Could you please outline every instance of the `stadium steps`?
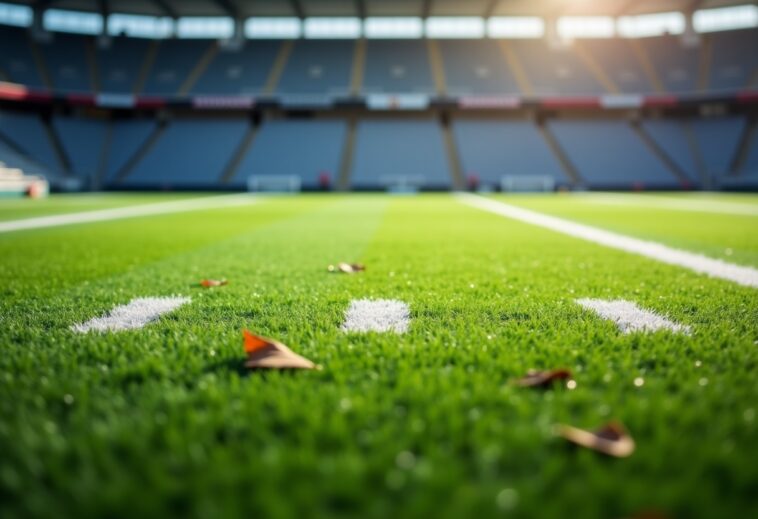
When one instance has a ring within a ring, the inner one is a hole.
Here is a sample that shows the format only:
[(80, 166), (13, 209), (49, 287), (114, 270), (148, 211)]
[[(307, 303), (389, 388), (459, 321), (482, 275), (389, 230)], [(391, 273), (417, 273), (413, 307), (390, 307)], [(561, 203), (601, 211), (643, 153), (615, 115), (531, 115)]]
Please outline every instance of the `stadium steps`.
[(45, 130), (46, 134), (49, 139), (56, 157), (57, 161), (60, 166), (60, 171), (67, 177), (72, 176), (72, 169), (70, 160), (64, 146), (59, 137), (50, 119), (43, 118), (42, 123)]
[(520, 88), (522, 94), (529, 95), (533, 95), (533, 89), (530, 81), (517, 55), (505, 40), (498, 40), (498, 45), (506, 61), (506, 63)]
[(643, 46), (635, 39), (627, 39), (633, 53), (639, 62), (647, 77), (654, 89), (656, 93), (664, 93), (666, 90), (658, 74), (656, 69), (653, 65)]
[(109, 120), (106, 124), (102, 148), (99, 161), (97, 174), (92, 179), (92, 190), (99, 190), (103, 188), (107, 173), (108, 160), (113, 143), (114, 123)]
[(430, 67), (434, 83), (435, 93), (442, 96), (446, 95), (446, 82), (443, 59), (442, 58), (438, 42), (432, 39), (426, 39)]
[(141, 93), (148, 78), (157, 56), (160, 44), (160, 40), (152, 40), (146, 53), (139, 73), (133, 85), (133, 94), (137, 94)]
[(339, 176), (336, 183), (337, 190), (342, 191), (348, 191), (350, 188), (350, 178), (353, 166), (356, 142), (357, 126), (357, 120), (354, 115), (348, 118), (342, 155), (340, 161), (340, 165)]
[(356, 41), (354, 49), (353, 62), (351, 75), (350, 90), (351, 95), (358, 96), (361, 92), (366, 60), (366, 50), (367, 44), (365, 38), (361, 38)]
[(187, 95), (200, 78), (206, 71), (210, 64), (219, 52), (219, 46), (218, 42), (214, 41), (200, 58), (195, 66), (190, 72), (188, 76), (182, 84), (178, 92), (179, 95)]
[(671, 174), (677, 178), (682, 187), (690, 187), (691, 181), (684, 170), (671, 158), (668, 154), (645, 130), (642, 126), (639, 121), (631, 121), (629, 124), (635, 133), (649, 150), (655, 156), (664, 164)]
[(148, 154), (157, 143), (168, 127), (168, 123), (163, 123), (158, 125), (148, 139), (142, 144), (138, 150), (116, 173), (113, 180), (114, 184), (118, 184), (127, 178), (132, 171)]
[(758, 118), (751, 118), (746, 125), (741, 136), (737, 151), (731, 163), (728, 176), (733, 177), (739, 177), (743, 172), (744, 167), (751, 150), (751, 146), (758, 132)]
[(619, 94), (620, 90), (618, 86), (596, 61), (590, 50), (579, 42), (574, 42), (574, 50), (579, 58), (593, 75), (598, 82), (605, 88), (607, 92), (614, 94)]
[(578, 186), (584, 183), (578, 171), (565, 152), (561, 147), (557, 140), (544, 121), (537, 121), (536, 125), (540, 133), (544, 139), (549, 149), (560, 165), (566, 177), (571, 181), (573, 185)]
[(99, 82), (100, 75), (99, 66), (96, 55), (96, 50), (95, 48), (96, 44), (94, 39), (87, 39), (85, 43), (85, 56), (88, 67), (90, 83), (92, 88), (93, 93), (99, 93), (101, 89), (100, 80)]
[(27, 39), (33, 59), (39, 75), (46, 88), (50, 90), (53, 90), (51, 76), (48, 69), (47, 64), (42, 53), (31, 35), (27, 35)]
[(443, 114), (440, 121), (444, 145), (445, 149), (453, 186), (454, 190), (464, 190), (466, 185), (462, 169), (460, 157), (456, 141), (453, 134), (451, 122), (449, 117)]
[(227, 184), (235, 177), (242, 162), (249, 152), (255, 141), (261, 126), (259, 121), (252, 121), (240, 144), (225, 168), (219, 180), (220, 184)]
[(710, 85), (711, 68), (712, 64), (713, 40), (709, 35), (704, 35), (700, 41), (700, 51), (698, 69), (697, 87), (698, 91), (706, 91)]
[(286, 40), (283, 41), (267, 80), (263, 89), (263, 94), (273, 94), (278, 86), (280, 80), (288, 61), (294, 47), (294, 40)]

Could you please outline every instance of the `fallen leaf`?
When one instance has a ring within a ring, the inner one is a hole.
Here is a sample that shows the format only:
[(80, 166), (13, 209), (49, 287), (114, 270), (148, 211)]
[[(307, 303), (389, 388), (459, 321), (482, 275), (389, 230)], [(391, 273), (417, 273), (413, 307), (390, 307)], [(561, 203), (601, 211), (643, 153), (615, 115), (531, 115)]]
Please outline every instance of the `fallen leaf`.
[(563, 368), (558, 369), (542, 371), (529, 370), (525, 376), (517, 380), (516, 384), (522, 387), (548, 387), (558, 381), (569, 380), (572, 378), (572, 374), (570, 370)]
[(596, 431), (588, 431), (565, 425), (558, 425), (557, 434), (569, 441), (577, 445), (585, 447), (607, 455), (620, 458), (629, 456), (635, 451), (635, 443), (622, 424), (618, 422), (611, 422)]
[(357, 263), (350, 264), (350, 263), (341, 262), (336, 265), (328, 265), (328, 271), (334, 273), (340, 273), (353, 274), (359, 272), (365, 271), (365, 266), (361, 264)]
[(295, 353), (283, 344), (275, 340), (255, 335), (247, 330), (243, 330), (245, 352), (249, 356), (244, 366), (251, 369), (321, 369), (316, 364)]
[(220, 280), (210, 279), (205, 279), (201, 280), (200, 285), (207, 288), (214, 287), (223, 286), (228, 284), (228, 281), (225, 279)]

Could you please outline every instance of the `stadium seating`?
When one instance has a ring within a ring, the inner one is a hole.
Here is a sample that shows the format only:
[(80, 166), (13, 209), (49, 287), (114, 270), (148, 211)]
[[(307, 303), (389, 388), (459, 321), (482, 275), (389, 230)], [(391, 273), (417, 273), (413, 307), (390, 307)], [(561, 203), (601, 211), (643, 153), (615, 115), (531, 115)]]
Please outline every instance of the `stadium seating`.
[(343, 120), (274, 120), (263, 124), (256, 137), (251, 148), (243, 158), (231, 183), (235, 187), (244, 187), (251, 175), (262, 175), (266, 176), (285, 175), (300, 177), (302, 186), (307, 189), (319, 187), (321, 174), (327, 174), (333, 183), (337, 180), (345, 139), (346, 125)]
[(434, 92), (434, 84), (426, 43), (422, 40), (368, 40), (366, 51), (366, 62), (362, 86), (363, 93), (425, 93), (430, 94)]
[(156, 121), (145, 119), (114, 120), (111, 124), (111, 136), (106, 155), (105, 185), (113, 185), (118, 179), (119, 175), (129, 162), (138, 152), (156, 130), (157, 126)]
[(266, 40), (248, 41), (241, 49), (221, 48), (207, 68), (192, 88), (191, 92), (197, 94), (225, 94), (229, 95), (252, 94), (262, 93), (278, 52), (282, 45), (282, 41)]
[(681, 38), (677, 36), (664, 36), (660, 37), (644, 38), (639, 40), (640, 44), (645, 50), (661, 82), (666, 90), (671, 93), (684, 93), (698, 91), (698, 75), (700, 55), (700, 47), (694, 46), (688, 47), (683, 44)]
[(474, 176), (478, 178), (480, 187), (499, 187), (503, 175), (526, 176), (551, 176), (557, 184), (567, 184), (568, 180), (565, 176), (558, 161), (553, 155), (544, 139), (533, 122), (523, 120), (464, 119), (454, 122), (453, 129), (463, 170), (467, 178)]
[(99, 177), (103, 156), (107, 126), (107, 122), (103, 120), (91, 119), (76, 117), (54, 117), (52, 121), (53, 127), (58, 135), (69, 162), (72, 173), (82, 179), (94, 179)]
[(550, 128), (559, 144), (588, 187), (597, 188), (621, 189), (638, 188), (674, 188), (680, 186), (680, 182), (634, 132), (629, 123), (624, 121), (586, 120), (556, 120), (548, 123)]
[(178, 119), (170, 123), (155, 143), (122, 181), (122, 185), (136, 187), (169, 188), (209, 188), (218, 185), (220, 178), (234, 153), (240, 145), (249, 125), (247, 119), (235, 118), (193, 118), (189, 119)]
[(44, 166), (50, 175), (60, 175), (64, 171), (44, 122), (34, 113), (3, 111), (0, 114), (0, 134), (13, 146), (30, 158)]
[(552, 95), (556, 94), (573, 95), (589, 95), (606, 93), (607, 91), (593, 75), (570, 46), (562, 46), (554, 47), (545, 40), (514, 40), (507, 43), (513, 49), (525, 71), (531, 85), (533, 94), (540, 95)]
[(283, 96), (296, 98), (300, 95), (319, 95), (323, 96), (346, 95), (349, 91), (355, 42), (347, 40), (300, 40), (295, 43), (279, 82), (277, 92)]
[(178, 94), (191, 73), (200, 60), (204, 53), (209, 51), (211, 46), (217, 43), (206, 40), (163, 40), (159, 44), (156, 56), (141, 92), (156, 95), (173, 95)]
[(49, 179), (57, 176), (51, 173), (47, 167), (35, 161), (8, 144), (0, 137), (0, 162), (10, 168), (16, 168), (22, 170), (25, 174), (32, 175), (40, 175)]
[(694, 184), (700, 184), (700, 175), (694, 155), (694, 145), (690, 141), (687, 135), (686, 122), (679, 120), (656, 119), (643, 121), (642, 127), (666, 154)]
[(696, 119), (692, 121), (692, 129), (705, 173), (711, 179), (717, 179), (729, 173), (739, 144), (740, 138), (745, 127), (746, 122), (743, 117), (717, 117), (713, 118)]
[(756, 44), (756, 30), (740, 30), (721, 33), (715, 33), (711, 35), (711, 59), (709, 85), (710, 90), (717, 91), (732, 91), (747, 88), (755, 73), (758, 69), (758, 52), (755, 52)]
[(25, 85), (32, 88), (38, 89), (47, 88), (42, 78), (38, 67), (34, 60), (28, 40), (27, 31), (19, 28), (4, 26), (0, 26), (0, 75), (5, 76), (6, 80)]
[(440, 40), (439, 45), (443, 60), (446, 81), (447, 93), (456, 95), (489, 94), (511, 94), (520, 92), (519, 87), (511, 71), (497, 42), (493, 40)]
[(619, 90), (622, 93), (650, 93), (655, 91), (641, 63), (633, 51), (629, 41), (622, 39), (605, 39), (599, 40), (589, 39), (576, 44), (586, 49), (591, 57)]
[(132, 93), (151, 44), (149, 40), (121, 37), (112, 38), (107, 46), (97, 46), (96, 56), (99, 75), (99, 91), (111, 93)]
[(95, 89), (92, 81), (93, 75), (87, 60), (87, 46), (93, 44), (91, 40), (85, 37), (59, 33), (54, 33), (49, 41), (39, 43), (38, 46), (46, 63), (53, 89), (59, 92), (73, 92), (82, 93), (91, 92)]
[(357, 128), (355, 155), (351, 179), (351, 186), (358, 189), (375, 188), (383, 188), (401, 178), (421, 180), (422, 187), (430, 189), (443, 189), (451, 187), (451, 177), (439, 125), (433, 119), (369, 119), (360, 121)]

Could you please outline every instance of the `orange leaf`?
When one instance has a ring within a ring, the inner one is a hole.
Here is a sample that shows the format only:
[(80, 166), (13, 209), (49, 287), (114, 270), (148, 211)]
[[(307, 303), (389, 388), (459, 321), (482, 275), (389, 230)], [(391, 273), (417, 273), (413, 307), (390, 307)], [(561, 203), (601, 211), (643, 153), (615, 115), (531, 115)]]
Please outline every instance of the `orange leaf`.
[(314, 363), (295, 353), (283, 344), (275, 340), (255, 335), (247, 330), (243, 330), (244, 344), (245, 351), (248, 356), (245, 367), (252, 369), (322, 369), (316, 365)]
[(516, 384), (522, 387), (548, 387), (558, 381), (566, 380), (570, 380), (572, 377), (571, 371), (564, 368), (542, 371), (529, 370), (525, 376), (517, 380)]
[(361, 264), (357, 263), (350, 264), (350, 263), (341, 262), (336, 265), (329, 265), (328, 270), (329, 272), (336, 273), (354, 274), (355, 273), (365, 271), (365, 266)]
[(618, 422), (611, 422), (596, 431), (588, 431), (565, 425), (559, 425), (557, 433), (568, 441), (580, 446), (591, 449), (610, 456), (622, 458), (630, 456), (635, 450), (635, 443), (622, 424)]
[(200, 285), (206, 288), (214, 287), (223, 286), (228, 284), (228, 281), (225, 279), (220, 280), (210, 279), (205, 279), (201, 280)]

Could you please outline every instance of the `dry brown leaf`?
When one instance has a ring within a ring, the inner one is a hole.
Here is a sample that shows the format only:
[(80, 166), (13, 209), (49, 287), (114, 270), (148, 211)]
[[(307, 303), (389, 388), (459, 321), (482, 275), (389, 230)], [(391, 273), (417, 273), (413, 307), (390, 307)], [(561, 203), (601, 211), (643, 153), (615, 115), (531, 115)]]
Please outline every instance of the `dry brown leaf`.
[(321, 369), (316, 364), (295, 353), (283, 344), (275, 340), (255, 335), (247, 330), (243, 330), (245, 352), (249, 356), (244, 366), (251, 369)]
[(610, 456), (622, 458), (630, 456), (635, 451), (635, 442), (620, 422), (611, 422), (596, 431), (588, 431), (565, 425), (559, 425), (557, 433), (568, 441), (580, 446), (585, 447)]
[(559, 381), (568, 380), (572, 380), (572, 374), (570, 370), (563, 368), (558, 369), (542, 371), (529, 370), (525, 376), (517, 380), (516, 384), (522, 387), (547, 387)]
[(353, 274), (359, 272), (365, 271), (365, 266), (361, 264), (357, 263), (350, 264), (350, 263), (341, 262), (336, 265), (328, 265), (328, 271), (334, 273), (338, 273)]
[(225, 279), (220, 280), (210, 279), (203, 279), (200, 283), (201, 286), (206, 288), (223, 286), (228, 284), (228, 281)]

